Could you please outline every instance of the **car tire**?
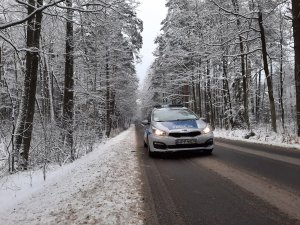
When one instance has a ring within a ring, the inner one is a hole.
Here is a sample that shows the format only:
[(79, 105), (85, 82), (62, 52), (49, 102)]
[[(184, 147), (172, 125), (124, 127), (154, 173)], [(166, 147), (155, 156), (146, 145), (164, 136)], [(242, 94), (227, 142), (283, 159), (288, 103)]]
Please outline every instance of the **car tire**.
[(204, 152), (208, 155), (211, 155), (213, 151), (213, 149), (209, 149), (211, 150), (207, 150)]
[(150, 151), (149, 149), (148, 151), (148, 155), (152, 158), (154, 158), (156, 156), (155, 152)]

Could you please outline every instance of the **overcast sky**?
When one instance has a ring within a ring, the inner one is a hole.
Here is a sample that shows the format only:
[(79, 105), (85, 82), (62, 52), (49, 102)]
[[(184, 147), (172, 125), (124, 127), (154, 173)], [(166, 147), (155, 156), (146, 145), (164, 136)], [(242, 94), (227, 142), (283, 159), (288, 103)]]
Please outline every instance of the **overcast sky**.
[(143, 38), (143, 46), (140, 53), (142, 57), (142, 63), (136, 65), (137, 73), (141, 85), (143, 80), (147, 74), (147, 71), (153, 61), (154, 57), (153, 57), (152, 53), (155, 49), (154, 41), (157, 35), (159, 34), (161, 26), (160, 24), (162, 20), (166, 17), (167, 12), (167, 8), (165, 6), (166, 0), (140, 0), (141, 4), (138, 9), (137, 14), (139, 18), (143, 20), (144, 30), (142, 34)]

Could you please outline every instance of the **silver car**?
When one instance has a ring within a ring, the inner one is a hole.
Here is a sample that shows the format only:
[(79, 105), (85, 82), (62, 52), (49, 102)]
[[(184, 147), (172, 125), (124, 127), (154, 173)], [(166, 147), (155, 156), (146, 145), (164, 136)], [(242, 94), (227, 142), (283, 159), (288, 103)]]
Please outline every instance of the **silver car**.
[(144, 144), (148, 149), (149, 156), (153, 156), (155, 153), (164, 152), (191, 151), (201, 150), (210, 154), (213, 150), (214, 146), (213, 139), (214, 137), (212, 129), (210, 125), (201, 119), (193, 112), (185, 107), (171, 106), (157, 107), (151, 112), (150, 120), (145, 120), (141, 122), (146, 128), (144, 134)]

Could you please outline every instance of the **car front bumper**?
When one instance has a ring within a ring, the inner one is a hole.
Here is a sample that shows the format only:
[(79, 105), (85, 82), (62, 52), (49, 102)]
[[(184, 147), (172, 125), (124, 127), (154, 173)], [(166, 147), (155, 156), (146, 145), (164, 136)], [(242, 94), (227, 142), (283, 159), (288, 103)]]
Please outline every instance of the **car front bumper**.
[[(148, 136), (148, 143), (151, 152), (169, 152), (186, 151), (207, 150), (211, 150), (214, 148), (213, 139), (214, 138), (213, 133), (209, 133), (207, 134), (202, 134), (195, 137), (191, 137), (177, 138), (169, 136), (157, 136), (152, 134)], [(181, 144), (177, 144), (178, 140), (182, 139), (187, 140), (192, 140), (196, 143)]]

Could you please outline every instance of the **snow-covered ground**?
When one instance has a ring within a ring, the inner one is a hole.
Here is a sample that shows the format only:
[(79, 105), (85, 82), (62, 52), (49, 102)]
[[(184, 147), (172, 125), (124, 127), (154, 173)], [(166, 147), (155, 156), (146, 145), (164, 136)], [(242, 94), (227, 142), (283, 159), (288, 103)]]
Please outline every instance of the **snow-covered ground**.
[[(143, 198), (141, 190), (141, 180), (136, 150), (134, 127), (111, 139), (104, 143), (96, 145), (94, 151), (72, 163), (59, 167), (58, 166), (49, 168), (44, 182), (42, 170), (22, 172), (13, 175), (5, 176), (0, 179), (0, 223), (5, 225), (32, 224), (143, 224), (145, 214), (143, 211)], [(294, 147), (300, 149), (300, 145), (296, 143), (288, 144), (284, 144), (281, 136), (279, 134), (254, 131), (256, 135), (246, 140), (244, 138), (249, 132), (245, 130), (228, 131), (218, 129), (213, 133), (218, 137), (264, 143), (287, 147)]]
[(245, 136), (249, 135), (250, 132), (247, 130), (240, 130), (242, 129), (236, 130), (215, 129), (214, 132), (215, 137), (230, 139), (235, 140), (240, 140), (248, 142), (259, 143), (282, 147), (299, 149), (300, 151), (300, 139), (294, 135), (282, 135), (282, 134), (269, 131), (265, 131), (264, 129), (259, 129), (253, 130), (253, 131), (255, 135), (250, 137), (246, 139)]
[(0, 183), (0, 224), (10, 225), (8, 224), (28, 224), (143, 224), (143, 200), (140, 187), (141, 180), (135, 148), (135, 138), (134, 129), (132, 126), (130, 129), (107, 141), (103, 144), (99, 144), (94, 151), (74, 162), (65, 166), (53, 169), (47, 173), (46, 181), (43, 180), (43, 175), (42, 171), (24, 172), (1, 178)]

